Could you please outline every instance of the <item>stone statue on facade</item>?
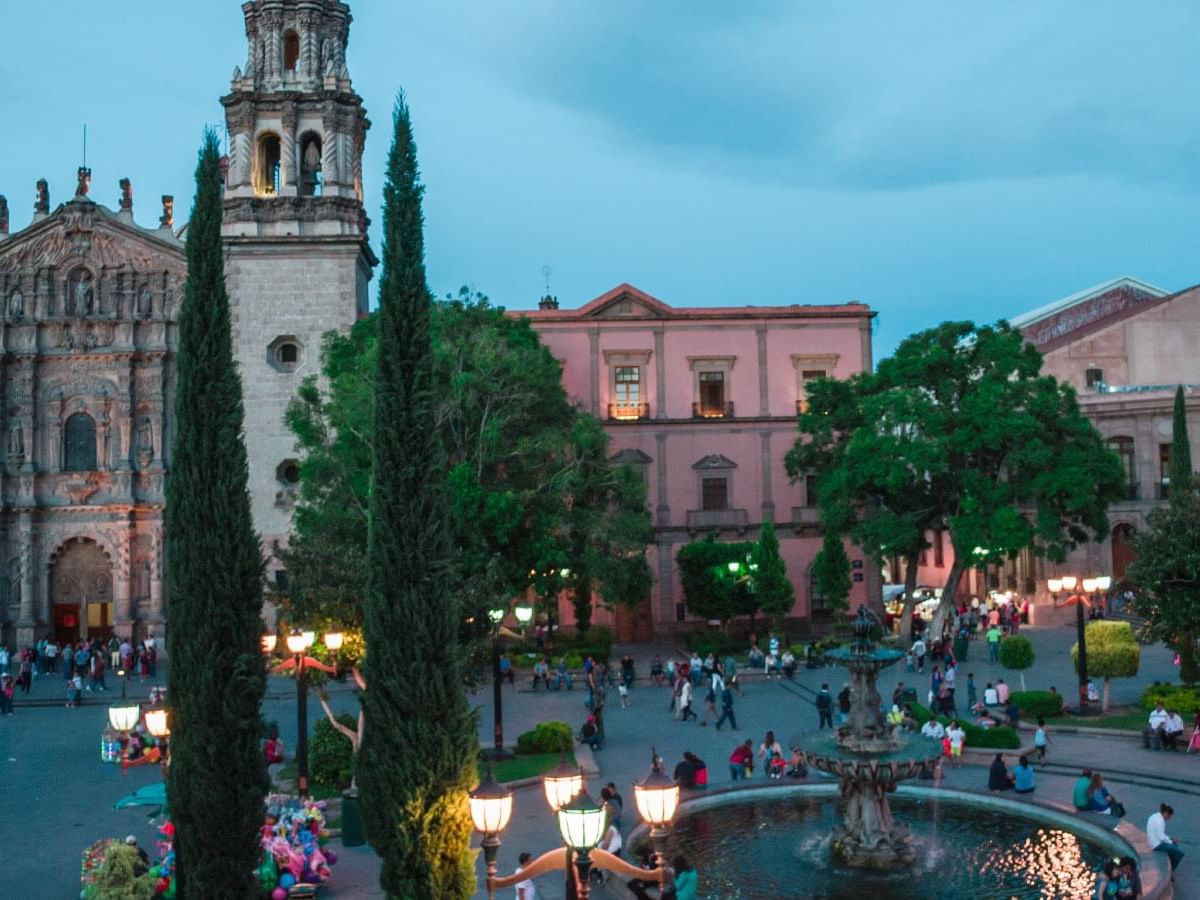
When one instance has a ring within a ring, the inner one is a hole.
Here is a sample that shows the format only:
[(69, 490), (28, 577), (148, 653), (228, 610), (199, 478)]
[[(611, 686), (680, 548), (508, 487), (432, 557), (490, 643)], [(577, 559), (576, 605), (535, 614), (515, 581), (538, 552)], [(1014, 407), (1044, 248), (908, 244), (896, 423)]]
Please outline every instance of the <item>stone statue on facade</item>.
[(136, 447), (139, 463), (144, 467), (154, 458), (153, 429), (149, 418), (143, 418), (138, 425), (136, 437)]
[(9, 233), (9, 212), (7, 199), (4, 195), (0, 195), (0, 237)]
[(11, 460), (18, 463), (24, 460), (25, 454), (24, 427), (19, 423), (14, 425), (10, 428), (8, 453)]
[(69, 316), (85, 316), (92, 313), (95, 305), (95, 299), (91, 273), (86, 269), (73, 276), (71, 288), (64, 294), (64, 313)]
[(8, 309), (10, 317), (16, 319), (23, 317), (24, 313), (24, 306), (23, 295), (19, 287), (14, 289), (10, 295)]
[(131, 211), (133, 207), (133, 198), (131, 182), (129, 178), (122, 178), (119, 182), (119, 186), (121, 191), (120, 206), (121, 210)]
[(78, 170), (77, 175), (78, 179), (75, 197), (76, 200), (86, 198), (89, 192), (92, 173), (91, 169), (85, 166), (81, 166)]
[(172, 229), (174, 224), (173, 209), (174, 203), (174, 199), (173, 195), (163, 195), (161, 199), (162, 201), (162, 215), (160, 218), (160, 227), (166, 229)]
[(36, 183), (37, 192), (34, 209), (35, 213), (49, 214), (50, 205), (48, 183), (46, 179), (39, 179)]
[(143, 286), (139, 292), (137, 302), (137, 314), (143, 318), (149, 318), (152, 314), (152, 296), (148, 286)]

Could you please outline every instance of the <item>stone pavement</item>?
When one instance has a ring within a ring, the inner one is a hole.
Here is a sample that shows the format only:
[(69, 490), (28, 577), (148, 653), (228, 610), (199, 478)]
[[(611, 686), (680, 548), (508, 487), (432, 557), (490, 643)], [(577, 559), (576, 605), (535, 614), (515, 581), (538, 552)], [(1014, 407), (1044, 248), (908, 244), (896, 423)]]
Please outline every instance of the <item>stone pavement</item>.
[[(81, 849), (99, 837), (133, 834), (150, 846), (155, 833), (143, 810), (112, 810), (114, 800), (158, 779), (157, 770), (136, 769), (123, 776), (116, 767), (99, 763), (99, 735), (105, 723), (107, 702), (119, 695), (119, 690), (97, 697), (86, 693), (84, 707), (64, 709), (65, 691), (61, 675), (36, 680), (32, 697), (45, 706), (19, 706), (14, 716), (0, 718), (0, 799), (9, 826), (4, 836), (6, 894), (64, 899), (78, 896), (78, 867)], [(800, 672), (794, 682), (747, 680), (744, 697), (736, 699), (739, 733), (676, 722), (668, 710), (668, 693), (640, 680), (631, 695), (633, 707), (621, 710), (613, 693), (606, 718), (608, 743), (596, 756), (602, 773), (587, 785), (594, 797), (608, 780), (616, 783), (625, 799), (627, 825), (637, 822), (631, 784), (648, 773), (652, 745), (672, 767), (686, 748), (706, 759), (714, 787), (728, 783), (727, 756), (738, 741), (750, 738), (758, 745), (768, 727), (783, 741), (818, 724), (811, 698), (823, 680), (840, 690), (841, 669), (825, 668)], [(1180, 871), (1177, 896), (1200, 898), (1200, 819), (1191, 800), (1200, 796), (1200, 756), (1144, 751), (1137, 740), (1106, 732), (1052, 733), (1048, 765), (1039, 775), (1038, 798), (1067, 798), (1076, 768), (1088, 765), (1104, 770), (1111, 790), (1129, 808), (1129, 820), (1139, 827), (1160, 801), (1172, 802), (1178, 812), (1169, 829), (1188, 854)], [(519, 851), (541, 852), (558, 844), (560, 838), (539, 785), (517, 790), (513, 818), (499, 853), (501, 872), (512, 872)], [(546, 694), (504, 687), (505, 738), (509, 744), (540, 721), (558, 718), (577, 729), (586, 714), (582, 689)], [(1035, 629), (1025, 632), (1034, 642), (1039, 660), (1025, 678), (1029, 688), (1053, 685), (1069, 696), (1074, 677), (1067, 652), (1075, 636), (1071, 628)], [(321, 896), (336, 898), (378, 897), (378, 861), (369, 847), (341, 851), (334, 878)], [(1170, 656), (1163, 648), (1144, 647), (1141, 676), (1113, 683), (1113, 702), (1132, 703), (1148, 680), (1176, 680)], [(287, 747), (295, 747), (295, 700), (293, 682), (272, 679), (264, 717), (278, 721)], [(946, 775), (947, 786), (981, 789), (987, 776), (981, 766), (967, 766)], [(1019, 687), (1019, 678), (989, 663), (970, 657), (962, 671), (975, 671), (979, 685), (1002, 676)], [(470, 696), (480, 711), (480, 743), (491, 744), (491, 687)], [(881, 690), (888, 695), (900, 678), (924, 691), (928, 681), (892, 668), (881, 678)], [(666, 655), (671, 645), (637, 645), (629, 648), (644, 674), (655, 651)], [(539, 880), (539, 892), (548, 900), (563, 897), (562, 881), (549, 875)], [(348, 690), (334, 693), (335, 708), (353, 710), (357, 702)], [(322, 714), (314, 698), (308, 711), (312, 723)], [(482, 897), (483, 859), (477, 862)], [(147, 687), (134, 683), (133, 691), (144, 696)]]

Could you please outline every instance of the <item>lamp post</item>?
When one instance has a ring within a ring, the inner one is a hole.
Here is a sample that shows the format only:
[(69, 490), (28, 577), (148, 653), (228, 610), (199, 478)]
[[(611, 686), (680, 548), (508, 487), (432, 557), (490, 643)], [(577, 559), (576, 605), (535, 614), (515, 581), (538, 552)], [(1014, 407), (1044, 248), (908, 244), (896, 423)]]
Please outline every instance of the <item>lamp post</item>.
[(568, 848), (574, 852), (574, 863), (576, 874), (576, 896), (581, 900), (588, 900), (590, 892), (591, 851), (599, 844), (606, 828), (606, 812), (590, 796), (585, 790), (581, 790), (569, 803), (558, 810), (557, 817), (560, 834)]
[(496, 879), (497, 871), (496, 857), (500, 842), (499, 837), (511, 817), (513, 799), (511, 792), (495, 781), (489, 767), (486, 778), (482, 784), (469, 794), (469, 805), (475, 829), (483, 835), (482, 846), (485, 856), (489, 897), (495, 897), (492, 885)]
[[(488, 617), (491, 625), (492, 647), (493, 701), (493, 722), (494, 744), (487, 754), (487, 758), (494, 760), (511, 759), (512, 753), (504, 746), (502, 696), (502, 676), (500, 663), (502, 630), (507, 608), (499, 606), (488, 610)], [(532, 618), (533, 608), (526, 604), (519, 604), (514, 610), (514, 614), (523, 629)]]
[[(293, 630), (285, 638), (284, 643), (290, 657), (270, 670), (277, 674), (291, 668), (296, 669), (297, 689), (297, 744), (296, 751), (297, 773), (297, 788), (302, 797), (308, 792), (308, 764), (307, 755), (308, 727), (307, 674), (310, 667), (336, 675), (336, 666), (328, 666), (306, 654), (316, 641), (315, 631)], [(273, 634), (263, 635), (261, 644), (264, 654), (270, 656), (276, 648), (278, 638)], [(326, 647), (332, 650), (340, 649), (343, 637), (340, 632), (329, 632), (324, 638)]]
[(170, 748), (168, 739), (170, 734), (168, 710), (164, 708), (159, 707), (146, 710), (144, 715), (145, 728), (158, 744), (161, 754), (161, 769), (165, 778), (170, 760)]
[(666, 856), (667, 850), (668, 826), (673, 818), (678, 805), (680, 790), (678, 784), (664, 773), (656, 749), (652, 749), (652, 770), (646, 778), (634, 785), (634, 796), (639, 813), (650, 826), (650, 837), (655, 850), (655, 862), (657, 867), (665, 870), (667, 863)]
[[(1088, 693), (1088, 681), (1086, 642), (1086, 624), (1085, 607), (1089, 602), (1086, 593), (1089, 586), (1095, 579), (1083, 579), (1084, 594), (1073, 593), (1080, 584), (1080, 579), (1070, 574), (1047, 580), (1047, 587), (1058, 606), (1057, 595), (1059, 591), (1067, 591), (1070, 595), (1064, 603), (1075, 607), (1078, 651), (1077, 662), (1079, 693), (1079, 712), (1082, 716), (1087, 713), (1089, 708)], [(1093, 583), (1091, 589), (1096, 590)]]

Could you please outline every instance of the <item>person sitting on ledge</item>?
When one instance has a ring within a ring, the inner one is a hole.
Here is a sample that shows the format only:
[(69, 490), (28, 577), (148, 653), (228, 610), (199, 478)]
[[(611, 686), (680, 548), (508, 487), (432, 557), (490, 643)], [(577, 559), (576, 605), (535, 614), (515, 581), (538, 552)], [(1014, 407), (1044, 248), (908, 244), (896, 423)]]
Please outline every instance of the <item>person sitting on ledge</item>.
[(578, 739), (583, 743), (587, 744), (593, 751), (598, 751), (601, 747), (601, 740), (595, 715), (589, 714), (586, 720), (580, 731)]
[(999, 694), (990, 682), (986, 684), (984, 695), (984, 705), (988, 707), (992, 707), (1000, 705)]
[(684, 751), (682, 760), (675, 766), (674, 775), (675, 780), (681, 789), (698, 789), (707, 787), (707, 770), (705, 762), (690, 751)]
[(1076, 781), (1073, 790), (1073, 804), (1077, 812), (1086, 811), (1090, 809), (1090, 802), (1088, 793), (1091, 782), (1092, 771), (1089, 767), (1082, 770), (1080, 777)]
[(1013, 770), (1013, 785), (1015, 793), (1031, 793), (1035, 790), (1034, 771), (1025, 755), (1020, 755), (1018, 764)]
[(997, 752), (989, 769), (988, 786), (990, 792), (996, 793), (1013, 788), (1014, 776), (1010, 774), (1003, 760), (1002, 754)]
[(1165, 749), (1178, 750), (1178, 742), (1182, 739), (1184, 731), (1184, 722), (1175, 709), (1170, 709), (1163, 727), (1162, 744)]

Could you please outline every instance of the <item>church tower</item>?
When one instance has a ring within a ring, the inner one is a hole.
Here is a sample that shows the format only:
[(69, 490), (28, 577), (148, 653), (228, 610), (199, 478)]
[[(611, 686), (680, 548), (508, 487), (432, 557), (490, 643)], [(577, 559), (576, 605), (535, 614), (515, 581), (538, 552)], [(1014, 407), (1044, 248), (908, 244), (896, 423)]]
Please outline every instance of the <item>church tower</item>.
[(254, 520), (269, 554), (274, 541), (286, 538), (299, 475), (294, 438), (284, 423), (285, 409), (306, 376), (319, 373), (320, 337), (329, 330), (345, 331), (368, 310), (368, 283), (376, 260), (367, 242), (368, 221), (363, 207), (362, 158), (368, 122), (361, 98), (354, 92), (345, 60), (351, 14), (347, 4), (336, 0), (251, 0), (242, 5), (249, 48), (245, 68), (234, 68), (230, 93), (222, 99), (230, 141), (223, 228), (234, 345), (243, 384), (250, 487)]

